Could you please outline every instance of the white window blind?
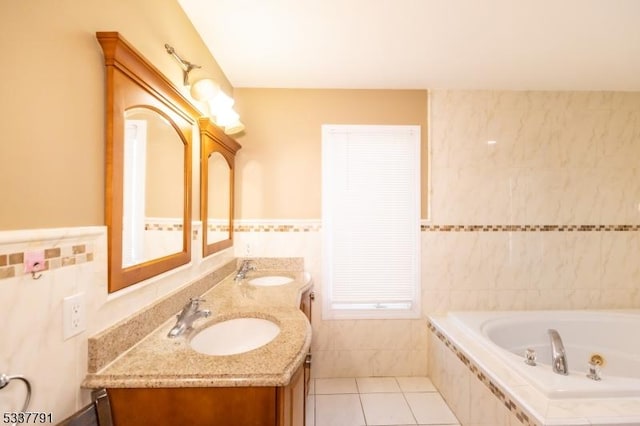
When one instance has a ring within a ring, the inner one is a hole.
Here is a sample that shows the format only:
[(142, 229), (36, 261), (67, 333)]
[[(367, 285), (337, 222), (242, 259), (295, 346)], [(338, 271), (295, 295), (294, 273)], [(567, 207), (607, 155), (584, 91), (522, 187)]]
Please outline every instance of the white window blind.
[(322, 201), (324, 284), (323, 311), (326, 318), (389, 318), (414, 317), (419, 315), (420, 215), (420, 126), (359, 126), (325, 125), (322, 129)]

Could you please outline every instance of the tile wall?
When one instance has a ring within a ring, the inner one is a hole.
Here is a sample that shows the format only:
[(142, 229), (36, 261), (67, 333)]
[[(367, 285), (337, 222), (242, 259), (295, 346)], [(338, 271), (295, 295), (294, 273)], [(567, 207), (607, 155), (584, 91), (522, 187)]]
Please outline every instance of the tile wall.
[[(565, 92), (434, 91), (430, 93), (431, 219), (422, 223), (422, 305), (424, 314), (453, 310), (621, 308), (640, 308), (640, 93)], [(321, 317), (321, 221), (245, 221), (236, 222), (236, 256), (244, 256), (248, 243), (253, 256), (303, 256), (316, 285), (317, 297), (313, 328), (314, 374), (318, 377), (421, 375), (427, 371), (427, 335), (424, 321), (323, 321)]]
[(584, 92), (545, 92), (435, 91), (430, 94), (431, 110), (431, 220), (423, 229), (423, 307), (425, 312), (471, 309), (559, 309), (640, 307), (640, 144), (640, 93)]
[[(111, 295), (107, 295), (107, 243), (105, 227), (72, 228), (0, 232), (0, 260), (7, 259), (7, 265), (0, 266), (0, 270), (14, 269), (13, 276), (0, 279), (0, 311), (5, 319), (0, 330), (0, 372), (9, 375), (23, 375), (31, 381), (33, 390), (29, 411), (52, 412), (54, 424), (89, 402), (89, 394), (79, 387), (87, 372), (88, 338), (100, 331), (137, 312), (166, 295), (180, 289), (233, 259), (232, 250), (227, 250), (203, 260), (201, 254), (200, 225), (194, 222), (193, 258), (192, 263)], [(87, 330), (67, 340), (63, 340), (62, 323), (62, 298), (84, 292), (86, 304)], [(12, 382), (0, 392), (0, 412), (10, 412), (21, 408), (26, 391), (20, 382)], [(22, 260), (25, 252), (44, 250), (49, 262), (40, 279), (34, 281), (30, 274), (24, 274)]]

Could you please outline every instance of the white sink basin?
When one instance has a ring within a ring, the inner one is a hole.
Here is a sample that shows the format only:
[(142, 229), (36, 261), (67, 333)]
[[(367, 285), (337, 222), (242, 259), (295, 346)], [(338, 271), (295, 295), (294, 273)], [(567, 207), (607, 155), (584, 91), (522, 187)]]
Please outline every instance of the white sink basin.
[(248, 281), (250, 285), (259, 286), (277, 286), (286, 284), (295, 281), (291, 278), (286, 276), (265, 276), (254, 278)]
[(194, 350), (200, 353), (208, 355), (231, 355), (247, 352), (265, 345), (273, 340), (280, 333), (280, 327), (276, 324), (268, 320), (257, 318), (237, 318), (214, 324), (195, 335), (190, 344)]

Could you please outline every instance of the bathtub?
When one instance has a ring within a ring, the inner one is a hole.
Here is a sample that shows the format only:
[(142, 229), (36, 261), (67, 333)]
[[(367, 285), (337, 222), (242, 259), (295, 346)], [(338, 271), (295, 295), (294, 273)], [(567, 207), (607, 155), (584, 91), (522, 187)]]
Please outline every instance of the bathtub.
[[(428, 357), (430, 377), (462, 424), (545, 426), (640, 426), (640, 311), (536, 311), (514, 312), (452, 312), (442, 315), (428, 315)], [(558, 330), (565, 346), (570, 374), (566, 376), (554, 373), (550, 364), (551, 351), (547, 330), (551, 328)], [(601, 371), (602, 381), (594, 381), (586, 377), (588, 362), (592, 355), (599, 355), (604, 361)], [(537, 356), (537, 365), (531, 366), (524, 363), (524, 353), (527, 348), (535, 349)]]
[[(547, 397), (551, 399), (572, 398), (597, 398), (640, 397), (640, 312), (576, 311), (532, 311), (528, 312), (469, 312), (451, 313), (449, 318), (477, 342), (509, 366)], [(551, 365), (551, 347), (547, 329), (558, 329), (566, 350), (569, 375), (565, 376), (553, 372)], [(586, 377), (589, 361), (595, 355), (604, 361), (600, 369), (601, 381), (595, 381)], [(524, 354), (528, 348), (536, 351), (536, 366), (529, 366), (524, 361)]]

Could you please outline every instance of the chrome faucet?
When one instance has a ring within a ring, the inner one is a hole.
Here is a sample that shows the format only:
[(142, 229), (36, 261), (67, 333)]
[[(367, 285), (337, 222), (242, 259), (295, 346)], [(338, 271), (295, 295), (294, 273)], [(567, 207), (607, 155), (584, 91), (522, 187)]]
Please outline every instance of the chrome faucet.
[(184, 306), (181, 312), (177, 316), (177, 321), (173, 328), (169, 332), (167, 336), (170, 338), (178, 337), (191, 329), (194, 321), (200, 318), (205, 318), (211, 316), (211, 311), (206, 309), (199, 310), (199, 303), (206, 300), (199, 298), (190, 298), (189, 302)]
[(234, 279), (235, 281), (239, 281), (245, 278), (248, 271), (256, 270), (255, 266), (251, 260), (245, 259), (242, 263), (240, 268), (236, 274), (235, 278)]
[(566, 353), (562, 340), (557, 330), (553, 329), (548, 329), (548, 333), (550, 338), (551, 346), (552, 363), (553, 371), (558, 374), (567, 375), (569, 374)]

